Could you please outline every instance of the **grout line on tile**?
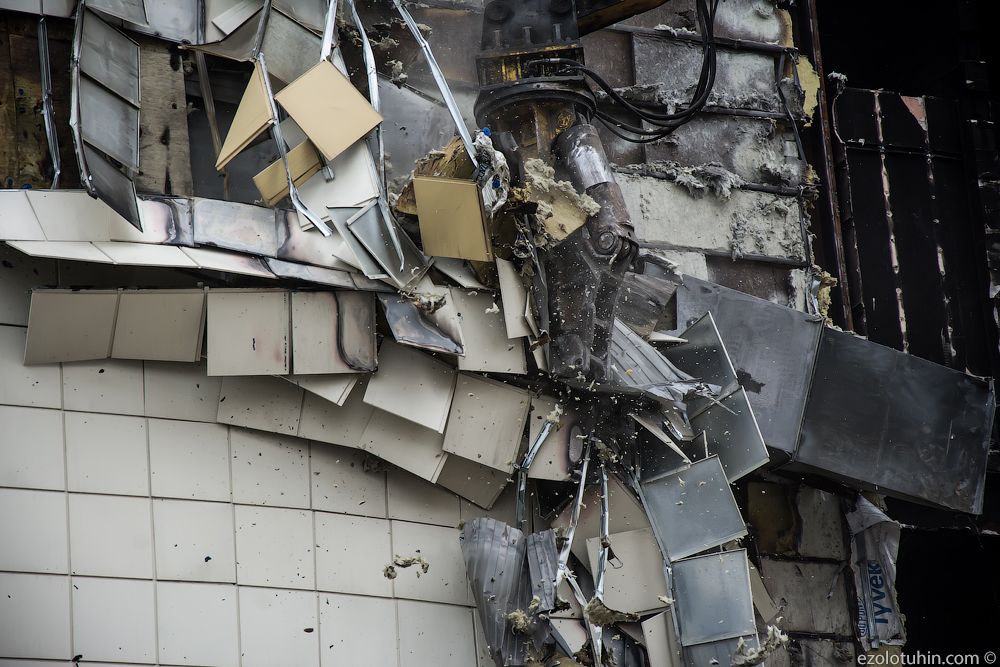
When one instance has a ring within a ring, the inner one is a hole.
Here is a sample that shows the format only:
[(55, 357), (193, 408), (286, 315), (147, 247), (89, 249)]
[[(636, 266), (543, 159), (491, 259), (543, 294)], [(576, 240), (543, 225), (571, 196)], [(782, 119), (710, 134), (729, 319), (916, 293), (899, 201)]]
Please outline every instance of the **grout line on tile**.
[(237, 529), (236, 516), (236, 506), (234, 501), (232, 467), (233, 456), (232, 451), (232, 428), (227, 426), (227, 470), (229, 477), (229, 492), (230, 498), (229, 502), (231, 509), (233, 532), (233, 545), (234, 567), (233, 576), (236, 595), (237, 646), (238, 650), (238, 665), (242, 667), (243, 661), (241, 615), (240, 587), (238, 571), (238, 558), (236, 533)]
[(159, 665), (160, 658), (158, 592), (159, 594), (156, 554), (155, 526), (152, 493), (152, 472), (151, 467), (149, 418), (144, 417), (146, 444), (147, 481), (147, 500), (149, 509), (151, 560), (153, 588), (153, 618), (154, 624), (153, 633), (155, 645), (154, 650), (155, 661)]
[(60, 397), (60, 415), (62, 430), (63, 460), (63, 469), (64, 479), (63, 492), (65, 496), (66, 523), (67, 539), (66, 546), (67, 568), (69, 587), (69, 612), (70, 652), (71, 656), (76, 655), (75, 648), (74, 615), (74, 593), (75, 587), (73, 583), (73, 569), (71, 543), (72, 536), (71, 529), (71, 521), (69, 503), (68, 478), (68, 456), (65, 411), (63, 407), (63, 365), (59, 363)]

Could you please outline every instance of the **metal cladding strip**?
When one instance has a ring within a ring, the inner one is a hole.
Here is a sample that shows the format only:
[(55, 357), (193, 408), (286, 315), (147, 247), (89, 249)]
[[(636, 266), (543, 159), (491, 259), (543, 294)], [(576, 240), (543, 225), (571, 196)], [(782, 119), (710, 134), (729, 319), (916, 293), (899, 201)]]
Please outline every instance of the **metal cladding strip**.
[(272, 5), (272, 0), (266, 0), (261, 12), (252, 50), (250, 56), (250, 61), (255, 61), (260, 53), (265, 36), (268, 20)]
[[(518, 485), (516, 503), (516, 525), (519, 530), (523, 530), (525, 507), (526, 483), (529, 469), (542, 444), (552, 430), (554, 423), (546, 419), (544, 425), (526, 454), (518, 470)], [(555, 410), (561, 413), (561, 404), (557, 404)]]
[(567, 565), (575, 532), (578, 522), (586, 484), (587, 473), (591, 451), (591, 442), (588, 440), (583, 459), (580, 475), (581, 475), (577, 494), (571, 515), (570, 524), (567, 530), (566, 540), (559, 554), (559, 568), (556, 586), (560, 584), (564, 578), (573, 578), (568, 576)]
[[(600, 653), (598, 648), (603, 646), (602, 638), (603, 632), (602, 628), (590, 622), (588, 617), (587, 622), (587, 629), (596, 663), (603, 664)], [(586, 609), (588, 603), (574, 576), (567, 576), (566, 580), (578, 602), (582, 608)], [(584, 614), (586, 617), (586, 610)]]
[(297, 213), (311, 222), (324, 236), (328, 237), (332, 235), (330, 228), (313, 212), (301, 201), (289, 167), (287, 153), (284, 141), (281, 134), (280, 125), (276, 120), (280, 117), (271, 87), (264, 54), (258, 52), (257, 61), (261, 67), (269, 104), (271, 108), (271, 112), (275, 121), (271, 125), (271, 132), (284, 166), (289, 188), (289, 197)]
[(603, 602), (604, 594), (605, 574), (610, 541), (609, 534), (609, 506), (607, 472), (604, 462), (600, 464), (601, 480), (601, 494), (600, 499), (601, 509), (600, 532), (600, 549), (595, 580), (595, 589), (594, 598)]
[(525, 637), (508, 630), (508, 616), (517, 611), (524, 612), (529, 603), (531, 588), (524, 565), (527, 541), (520, 531), (492, 518), (484, 517), (467, 522), (460, 537), (461, 547), (490, 652), (497, 667), (526, 664), (528, 643)]
[(96, 196), (83, 152), (83, 144), (80, 115), (80, 60), (82, 45), (82, 38), (83, 22), (86, 0), (80, 0), (77, 9), (77, 13), (74, 31), (73, 48), (71, 62), (71, 103), (70, 124), (75, 151), (79, 165), (81, 181), (88, 192), (92, 196)]
[[(353, 21), (361, 36), (363, 57), (365, 63), (369, 92), (370, 103), (376, 112), (380, 113), (380, 98), (378, 90), (378, 83), (376, 63), (370, 42), (362, 24), (353, 0), (344, 0), (351, 11)], [(379, 151), (379, 163), (380, 187), (384, 189), (385, 178), (384, 159), (384, 144), (381, 131), (381, 124), (375, 128)]]
[(476, 157), (476, 152), (473, 141), (470, 135), (454, 98), (428, 44), (420, 32), (416, 24), (408, 12), (402, 5), (400, 0), (393, 0), (394, 5), (404, 20), (415, 39), (421, 47), (443, 98), (452, 116), (474, 168), (474, 173), (479, 167)]
[(38, 24), (38, 38), (40, 61), (41, 78), (43, 93), (43, 112), (48, 146), (54, 169), (54, 174), (51, 180), (50, 189), (57, 189), (61, 173), (61, 164), (53, 106), (52, 87), (46, 18), (41, 17)]
[[(384, 152), (384, 141), (380, 123), (375, 130), (375, 134), (378, 145), (379, 158), (378, 162), (379, 204), (387, 223), (387, 227), (400, 263), (400, 272), (405, 264), (402, 247), (395, 221), (391, 214), (386, 194), (386, 183)], [(375, 57), (370, 42), (362, 24), (353, 0), (344, 0), (351, 11), (353, 21), (361, 36), (363, 56), (365, 64), (368, 83), (370, 103), (376, 112), (380, 112), (380, 97), (378, 91), (378, 81)], [(369, 159), (374, 159), (369, 151)]]
[(338, 7), (338, 0), (330, 0), (329, 7), (327, 12), (320, 57), (321, 61), (329, 59), (332, 53), (335, 28), (336, 15)]
[(557, 592), (555, 584), (558, 570), (558, 554), (556, 547), (554, 531), (550, 529), (540, 533), (534, 533), (527, 536), (527, 543), (526, 550), (529, 569), (529, 575), (532, 586), (532, 595), (539, 598), (540, 602), (538, 608), (540, 612), (550, 611), (554, 609)]

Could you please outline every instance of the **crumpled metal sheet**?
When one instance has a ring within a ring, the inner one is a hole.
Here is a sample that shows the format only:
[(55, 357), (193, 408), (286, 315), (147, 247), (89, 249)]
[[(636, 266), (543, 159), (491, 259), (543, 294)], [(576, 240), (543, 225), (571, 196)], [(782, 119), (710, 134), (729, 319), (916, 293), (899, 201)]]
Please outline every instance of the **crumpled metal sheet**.
[[(540, 648), (554, 632), (549, 624), (538, 619), (537, 614), (555, 607), (558, 561), (553, 530), (526, 536), (519, 530), (495, 519), (484, 517), (465, 522), (460, 539), (463, 554), (490, 654), (497, 667), (523, 665), (527, 662), (531, 647)], [(518, 612), (525, 614), (522, 618), (530, 623), (530, 631), (514, 632), (511, 615)], [(564, 642), (556, 635), (557, 646), (564, 646)], [(538, 597), (539, 602), (532, 610), (533, 597)]]
[(464, 354), (464, 346), (460, 341), (456, 341), (426, 316), (412, 301), (398, 295), (388, 294), (379, 294), (378, 298), (382, 305), (389, 325), (396, 341), (400, 343), (433, 351), (456, 355)]
[[(612, 373), (614, 383), (620, 386), (633, 388), (675, 402), (681, 402), (686, 395), (705, 386), (700, 380), (680, 370), (651, 345), (630, 329), (620, 320), (616, 319), (611, 343)], [(711, 387), (712, 393), (718, 394), (719, 387)]]

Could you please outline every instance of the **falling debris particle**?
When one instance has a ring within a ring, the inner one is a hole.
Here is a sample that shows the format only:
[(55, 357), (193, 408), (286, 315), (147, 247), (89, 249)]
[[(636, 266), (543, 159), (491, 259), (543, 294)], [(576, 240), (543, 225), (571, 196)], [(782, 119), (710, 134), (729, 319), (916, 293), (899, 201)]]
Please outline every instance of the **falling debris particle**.
[(487, 314), (499, 313), (500, 311), (499, 307), (498, 306), (494, 301), (492, 305), (492, 306), (484, 311)]
[(408, 76), (403, 69), (404, 66), (402, 62), (398, 60), (391, 60), (386, 64), (391, 67), (390, 81), (398, 87), (400, 87), (407, 82)]
[(310, 633), (314, 632), (314, 628), (310, 627), (308, 628), (304, 628), (303, 632), (304, 631), (306, 633)]
[(558, 425), (564, 410), (561, 404), (556, 404), (555, 408), (545, 417), (545, 420), (550, 423)]
[(666, 596), (657, 596), (659, 600), (665, 604), (666, 605), (672, 605), (675, 601), (674, 599)]
[(395, 579), (398, 575), (396, 568), (408, 568), (419, 563), (420, 567), (416, 571), (417, 578), (428, 572), (430, 566), (429, 562), (420, 555), (409, 557), (403, 557), (396, 555), (392, 563), (384, 568), (383, 573), (387, 579)]
[(528, 612), (534, 614), (537, 610), (541, 602), (540, 598), (536, 595), (537, 596), (533, 596), (528, 608)]

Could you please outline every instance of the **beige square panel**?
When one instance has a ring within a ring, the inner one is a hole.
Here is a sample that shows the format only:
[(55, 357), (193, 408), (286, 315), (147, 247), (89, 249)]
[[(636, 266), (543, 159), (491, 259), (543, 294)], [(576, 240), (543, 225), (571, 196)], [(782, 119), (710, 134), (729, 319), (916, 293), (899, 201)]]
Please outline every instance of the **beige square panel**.
[(290, 507), (309, 509), (309, 442), (304, 440), (232, 427), (231, 434), (233, 499), (236, 503)]
[(672, 611), (668, 610), (664, 612), (648, 618), (641, 623), (645, 644), (649, 658), (650, 667), (672, 667), (684, 664), (675, 632)]
[(306, 511), (268, 507), (256, 507), (236, 505), (236, 550), (238, 583), (245, 586), (260, 586), (305, 589), (314, 590), (314, 569), (313, 530), (311, 514)]
[(229, 429), (224, 425), (172, 420), (148, 419), (151, 491), (153, 496), (203, 500), (230, 501), (229, 442)]
[(513, 263), (497, 257), (496, 263), (501, 291), (505, 324), (508, 338), (512, 339), (534, 335), (528, 324), (526, 313), (530, 312), (528, 304), (528, 295), (523, 282)]
[(504, 472), (511, 472), (526, 428), (531, 399), (530, 392), (490, 379), (468, 374), (460, 374), (449, 418), (443, 448), (448, 452)]
[(374, 667), (391, 667), (397, 665), (396, 601), (389, 599), (327, 593), (320, 593), (320, 627), (321, 665), (370, 665)]
[(327, 160), (333, 159), (358, 140), (366, 135), (381, 122), (382, 118), (346, 77), (330, 61), (322, 61), (274, 96), (296, 122)]
[(293, 370), (298, 375), (372, 371), (376, 369), (374, 296), (369, 292), (292, 292), (292, 314)]
[(562, 404), (565, 410), (561, 415), (554, 415), (554, 411), (559, 403), (554, 397), (543, 395), (533, 395), (531, 399), (531, 407), (528, 418), (528, 447), (532, 446), (545, 425), (550, 415), (558, 418), (557, 427), (551, 430), (542, 443), (529, 469), (529, 478), (559, 481), (569, 480), (576, 462), (570, 459), (571, 452), (576, 453), (577, 457), (582, 457), (583, 441), (575, 436), (582, 435), (577, 412), (565, 403)]
[(110, 207), (102, 201), (91, 197), (85, 191), (31, 190), (26, 194), (39, 223), (43, 230), (48, 241), (110, 241)]
[[(622, 566), (608, 564), (605, 573), (605, 602), (611, 609), (640, 614), (665, 606), (659, 597), (670, 597), (662, 572), (662, 558), (651, 528), (610, 535), (613, 553)], [(600, 537), (587, 539), (587, 548), (591, 572), (596, 574), (600, 547)]]
[(364, 451), (314, 441), (311, 445), (312, 495), (312, 507), (316, 510), (382, 518), (386, 518), (386, 472), (381, 470), (369, 472), (364, 469)]
[(65, 412), (67, 466), (69, 491), (146, 496), (150, 492), (147, 470), (147, 442), (145, 420), (138, 417), (70, 412)]
[(216, 163), (216, 169), (220, 169), (241, 151), (274, 122), (271, 103), (267, 95), (267, 89), (263, 71), (259, 64), (255, 62), (253, 74), (244, 93), (222, 147)]
[(317, 613), (317, 593), (312, 591), (296, 591), (261, 588), (241, 587), (239, 604), (242, 662), (242, 667), (273, 667), (277, 665), (294, 665), (298, 667), (319, 667), (319, 619)]
[(234, 587), (214, 584), (158, 582), (156, 596), (157, 612), (159, 661), (163, 664), (178, 665), (211, 665), (219, 667), (236, 667), (239, 663), (238, 606)]
[(123, 359), (143, 359), (163, 361), (194, 362), (200, 358), (204, 325), (204, 312), (205, 292), (200, 290), (131, 290), (121, 293), (111, 356)]
[(68, 573), (67, 515), (65, 494), (60, 492), (0, 488), (0, 534), (3, 538), (0, 542), (0, 570), (48, 573)]
[(280, 376), (285, 380), (299, 387), (339, 406), (343, 406), (348, 397), (362, 375), (358, 373), (344, 373), (342, 374), (303, 375), (294, 375)]
[(23, 365), (27, 329), (20, 327), (0, 326), (0, 404), (18, 405), (53, 408), (60, 408), (62, 390), (59, 364), (50, 364), (27, 367)]
[(150, 500), (146, 498), (139, 498), (90, 494), (69, 494), (70, 555), (72, 574), (134, 578), (152, 578), (152, 534)]
[(392, 553), (389, 520), (321, 512), (316, 514), (317, 588), (322, 591), (388, 597), (392, 597), (392, 581), (384, 576), (384, 569), (392, 560)]
[(426, 354), (386, 339), (381, 345), (379, 371), (372, 376), (365, 393), (365, 402), (385, 411), (440, 433), (444, 432), (455, 389), (455, 372), (452, 367)]
[(487, 509), (491, 508), (499, 497), (510, 477), (508, 473), (483, 465), (462, 457), (449, 455), (437, 479), (438, 484), (450, 490), (465, 499)]
[(393, 581), (395, 597), (464, 605), (472, 605), (465, 565), (457, 528), (427, 525), (394, 520), (392, 524), (392, 553), (402, 557), (421, 556), (430, 563), (427, 573), (421, 572), (421, 577), (417, 577), (419, 565), (403, 568), (397, 567), (397, 576)]
[(397, 600), (399, 638), (399, 667), (425, 667), (430, 664), (436, 667), (465, 667), (476, 664), (476, 654), (473, 616), (477, 610), (462, 607), (404, 600)]
[(289, 293), (282, 291), (210, 291), (208, 295), (207, 338), (209, 375), (283, 375), (289, 373)]
[(71, 655), (70, 588), (70, 578), (65, 576), (0, 572), (0, 649), (3, 655), (64, 660)]
[[(613, 476), (609, 474), (609, 529), (611, 533), (617, 533), (649, 528), (650, 524), (641, 505), (628, 489)], [(589, 562), (586, 545), (588, 539), (596, 537), (600, 535), (601, 507), (599, 486), (591, 486), (586, 490), (571, 550), (574, 555), (585, 563)], [(572, 508), (568, 505), (552, 522), (552, 528), (568, 527)]]
[(262, 259), (243, 253), (207, 247), (192, 248), (188, 247), (181, 247), (182, 252), (198, 264), (200, 268), (238, 274), (268, 278), (275, 278), (274, 274), (268, 269)]
[(26, 190), (2, 190), (0, 194), (0, 239), (7, 240), (21, 240), (44, 241), (45, 237), (28, 200)]
[(32, 286), (56, 284), (56, 262), (50, 259), (34, 258), (4, 245), (0, 245), (0, 324), (22, 326), (27, 326)]
[(430, 483), (402, 469), (392, 469), (387, 472), (388, 490), (388, 504), (389, 518), (415, 522), (435, 524), (455, 528), (461, 520), (459, 504), (459, 498), (454, 494), (439, 486)]
[(116, 579), (73, 577), (73, 646), (76, 653), (86, 656), (90, 660), (108, 662), (156, 663), (154, 582), (150, 581), (134, 581)]
[(219, 400), (217, 418), (218, 422), (286, 435), (294, 435), (298, 430), (299, 420), (303, 398), (303, 390), (277, 377), (265, 376), (246, 376), (242, 377), (227, 377), (223, 379)]
[(300, 418), (299, 437), (352, 448), (360, 448), (362, 444), (362, 437), (375, 411), (373, 407), (363, 402), (364, 395), (368, 380), (368, 376), (364, 376), (341, 407), (311, 392), (306, 392)]
[(63, 366), (63, 392), (64, 408), (68, 410), (130, 415), (144, 415), (143, 364), (139, 361), (103, 359), (96, 361), (66, 362)]
[[(170, 245), (159, 245), (147, 242), (125, 242), (113, 241), (111, 242), (95, 242), (94, 246), (104, 254), (108, 256), (115, 264), (123, 265), (152, 266), (186, 268), (198, 268), (198, 264), (177, 247)], [(138, 232), (131, 224), (127, 223), (131, 230)], [(115, 216), (121, 218), (115, 212)]]
[[(488, 510), (462, 498), (461, 507), (461, 518), (464, 522), (481, 517), (490, 517), (514, 526), (516, 522), (516, 484), (508, 484), (494, 502), (493, 506)], [(525, 534), (531, 533), (531, 501), (529, 500), (525, 518), (526, 524)]]
[(216, 423), (222, 381), (222, 377), (208, 377), (206, 362), (192, 364), (168, 362), (156, 362), (144, 361), (144, 379), (145, 411), (148, 416), (182, 420)]
[(24, 364), (34, 364), (107, 358), (110, 354), (119, 295), (117, 291), (34, 290), (32, 295)]
[(236, 583), (236, 568), (234, 539), (233, 510), (231, 504), (175, 500), (153, 499), (154, 542), (156, 561), (156, 577), (161, 580), (176, 580)]
[(0, 462), (0, 486), (61, 490), (65, 488), (63, 433), (63, 415), (59, 410), (6, 406), (0, 405)]
[(412, 180), (419, 222), (423, 252), (428, 255), (483, 261), (493, 261), (491, 241), (486, 223), (482, 197), (478, 184), (473, 180), (417, 176)]
[(395, 415), (375, 409), (361, 439), (361, 447), (376, 456), (405, 469), (431, 482), (435, 482), (448, 455), (442, 450), (443, 436), (434, 430), (422, 427)]
[(458, 366), (460, 370), (524, 374), (527, 370), (523, 339), (509, 340), (503, 312), (498, 303), (499, 299), (488, 291), (469, 292), (453, 288), (451, 295), (459, 314), (465, 345), (465, 355), (458, 358)]
[(114, 261), (89, 242), (83, 241), (8, 241), (7, 244), (32, 257), (49, 258), (103, 264), (113, 264)]

